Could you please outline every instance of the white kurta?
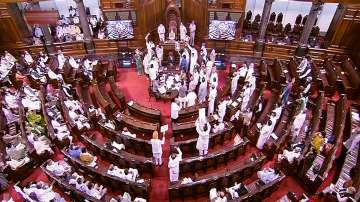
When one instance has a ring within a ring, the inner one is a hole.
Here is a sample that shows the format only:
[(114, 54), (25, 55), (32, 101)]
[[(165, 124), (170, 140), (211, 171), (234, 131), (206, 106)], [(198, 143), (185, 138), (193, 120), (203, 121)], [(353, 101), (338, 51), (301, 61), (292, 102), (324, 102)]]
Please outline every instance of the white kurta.
[(157, 78), (157, 71), (155, 67), (150, 67), (148, 71), (150, 80), (153, 81)]
[(188, 46), (188, 48), (189, 48), (191, 52), (190, 57), (190, 74), (193, 74), (194, 68), (197, 63), (198, 57), (198, 53), (196, 49), (191, 47), (192, 46)]
[(187, 103), (188, 107), (196, 105), (195, 104), (197, 96), (195, 92), (191, 91), (193, 92), (190, 92), (188, 93), (186, 99), (187, 97)]
[(218, 76), (217, 72), (215, 72), (211, 73), (211, 74), (209, 82), (210, 80), (210, 86), (215, 86), (216, 89), (218, 85)]
[(170, 182), (174, 182), (178, 181), (179, 173), (179, 164), (182, 159), (182, 153), (180, 149), (177, 149), (178, 153), (174, 159), (171, 158), (171, 156), (169, 157), (168, 168), (169, 168)]
[(207, 86), (206, 82), (202, 82), (199, 87), (198, 96), (200, 104), (201, 102), (202, 104), (205, 100), (207, 95)]
[(157, 29), (157, 30), (159, 37), (160, 41), (163, 42), (165, 41), (165, 29), (164, 25), (160, 24)]
[(295, 118), (295, 119), (292, 126), (292, 134), (293, 138), (296, 138), (299, 134), (302, 127), (305, 121), (306, 117), (306, 113), (304, 112), (300, 112)]
[(214, 89), (211, 88), (209, 93), (209, 97), (208, 102), (209, 100), (208, 107), (208, 116), (214, 113), (215, 101), (217, 94), (217, 90), (216, 88)]
[(159, 58), (160, 64), (163, 60), (163, 50), (162, 46), (161, 49), (158, 45), (156, 48), (156, 53), (158, 60)]
[(177, 119), (178, 117), (178, 113), (181, 108), (180, 107), (177, 103), (173, 102), (172, 101), (171, 108), (171, 118), (173, 119)]
[(222, 122), (226, 114), (226, 111), (228, 100), (225, 100), (221, 102), (218, 106), (218, 114), (220, 118), (220, 120), (218, 121)]
[(211, 126), (207, 121), (206, 126), (207, 124), (207, 130), (205, 131), (203, 131), (199, 123), (198, 126), (197, 124), (196, 130), (199, 135), (197, 140), (196, 149), (201, 150), (208, 150), (209, 142), (209, 135), (211, 130)]
[(235, 91), (236, 93), (239, 77), (241, 76), (238, 74), (232, 78), (231, 83), (231, 94), (234, 95)]
[(266, 124), (267, 125), (265, 125), (261, 128), (259, 137), (257, 141), (256, 147), (259, 149), (263, 149), (264, 144), (267, 142), (270, 137), (271, 134), (275, 125), (275, 124), (273, 121), (272, 124), (270, 126)]
[(181, 41), (185, 41), (186, 37), (187, 31), (186, 27), (181, 23), (180, 26), (180, 39)]

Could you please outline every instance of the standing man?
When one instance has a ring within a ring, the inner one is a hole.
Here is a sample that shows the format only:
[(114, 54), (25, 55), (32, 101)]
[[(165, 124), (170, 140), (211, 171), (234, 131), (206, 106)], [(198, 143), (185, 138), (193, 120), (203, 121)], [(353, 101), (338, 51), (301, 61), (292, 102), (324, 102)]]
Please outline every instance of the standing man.
[(138, 75), (142, 75), (143, 73), (142, 60), (142, 56), (141, 58), (142, 52), (138, 49), (135, 50), (135, 55), (134, 57), (136, 65), (136, 67)]
[(163, 24), (161, 24), (159, 25), (157, 30), (160, 42), (164, 42), (165, 40), (165, 28)]
[(181, 41), (185, 41), (186, 39), (187, 30), (185, 26), (184, 26), (182, 22), (180, 24), (180, 39)]
[(164, 144), (165, 140), (165, 135), (162, 136), (164, 137), (160, 140), (158, 137), (158, 132), (156, 131), (153, 132), (153, 137), (150, 141), (152, 146), (152, 150), (153, 156), (155, 163), (155, 165), (161, 166), (162, 164), (162, 145)]
[(159, 43), (156, 47), (156, 54), (159, 61), (159, 65), (161, 66), (162, 65), (163, 57), (163, 48)]
[(194, 22), (194, 19), (189, 26), (190, 36), (190, 45), (193, 46), (194, 46), (195, 34), (196, 30), (196, 26)]
[(190, 63), (190, 74), (192, 75), (196, 64), (197, 64), (198, 57), (198, 53), (196, 49), (192, 47), (188, 44), (187, 43), (187, 47), (189, 48), (191, 54)]
[(208, 152), (209, 139), (209, 135), (211, 130), (211, 125), (208, 123), (210, 122), (206, 122), (202, 127), (201, 124), (197, 124), (196, 126), (196, 130), (199, 135), (197, 141), (196, 148), (199, 152), (199, 155), (202, 156), (206, 155)]
[(176, 149), (178, 153), (172, 153), (170, 157), (169, 156), (169, 161), (168, 165), (170, 177), (170, 182), (177, 182), (179, 177), (179, 164), (182, 159), (182, 153), (181, 151), (177, 146)]

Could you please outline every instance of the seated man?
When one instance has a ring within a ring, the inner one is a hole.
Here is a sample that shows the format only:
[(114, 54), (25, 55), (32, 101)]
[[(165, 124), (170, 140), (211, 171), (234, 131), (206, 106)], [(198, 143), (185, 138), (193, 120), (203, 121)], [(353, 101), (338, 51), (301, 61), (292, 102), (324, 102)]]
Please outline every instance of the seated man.
[(74, 144), (71, 144), (68, 151), (70, 156), (78, 159), (80, 158), (81, 152), (82, 151), (81, 147), (73, 145)]
[(278, 160), (281, 161), (282, 159), (286, 159), (291, 165), (293, 163), (295, 159), (299, 158), (301, 154), (301, 150), (302, 151), (300, 147), (296, 147), (292, 150), (290, 150), (284, 149), (283, 154), (279, 154), (278, 156)]
[(64, 161), (61, 160), (61, 161), (54, 162), (53, 160), (49, 160), (49, 161), (46, 166), (46, 169), (53, 173), (56, 176), (62, 176), (66, 173), (70, 172), (71, 171), (71, 167)]
[(88, 153), (87, 149), (86, 148), (82, 148), (79, 160), (86, 165), (91, 167), (95, 167), (96, 165), (96, 163), (97, 157), (92, 155), (93, 154)]
[(87, 192), (86, 193), (90, 196), (95, 198), (99, 200), (106, 194), (107, 191), (108, 190), (101, 185), (100, 186), (97, 184), (89, 183), (87, 188)]
[(320, 152), (321, 151), (323, 146), (325, 142), (325, 132), (317, 132), (314, 136), (311, 142), (312, 149), (313, 148), (314, 148), (316, 152)]
[(6, 163), (14, 170), (15, 170), (19, 167), (20, 167), (30, 161), (30, 159), (27, 155), (27, 150), (26, 145), (20, 142), (19, 141), (16, 145), (16, 146), (8, 144), (6, 147), (6, 153), (7, 159), (9, 159)]
[(217, 191), (216, 188), (212, 188), (210, 191), (210, 201), (213, 202), (227, 202), (227, 197), (226, 197), (224, 192), (222, 191)]
[(29, 141), (34, 147), (38, 155), (45, 153), (47, 151), (52, 154), (54, 153), (50, 146), (50, 140), (43, 135), (39, 136), (35, 135), (35, 133), (31, 132), (27, 137)]
[(259, 179), (262, 183), (266, 184), (270, 183), (275, 180), (279, 177), (280, 177), (279, 173), (280, 173), (278, 169), (276, 168), (274, 169), (270, 168), (266, 168), (262, 170), (257, 172), (257, 175)]
[(229, 188), (226, 188), (225, 191), (229, 193), (231, 195), (232, 199), (238, 198), (243, 195), (248, 193), (248, 191), (245, 186), (241, 183), (239, 183), (235, 182), (235, 185)]
[(329, 185), (331, 186), (326, 187), (321, 193), (320, 195), (326, 194), (330, 194), (335, 195), (338, 201), (340, 202), (344, 202), (349, 201), (349, 199), (354, 197), (356, 192), (356, 191), (355, 187), (351, 186), (343, 188), (336, 187), (336, 185), (332, 184)]
[(212, 128), (214, 134), (215, 133), (216, 133), (225, 129), (225, 124), (223, 122), (219, 122), (215, 124), (214, 124)]
[(131, 133), (127, 128), (128, 127), (124, 127), (122, 133), (120, 134), (125, 135), (135, 138), (136, 138), (136, 134)]
[(125, 145), (124, 144), (120, 144), (115, 141), (108, 141), (110, 142), (106, 143), (105, 147), (115, 152), (120, 152), (120, 151), (125, 149)]
[(104, 124), (104, 126), (113, 130), (115, 130), (115, 122), (112, 120), (108, 119)]

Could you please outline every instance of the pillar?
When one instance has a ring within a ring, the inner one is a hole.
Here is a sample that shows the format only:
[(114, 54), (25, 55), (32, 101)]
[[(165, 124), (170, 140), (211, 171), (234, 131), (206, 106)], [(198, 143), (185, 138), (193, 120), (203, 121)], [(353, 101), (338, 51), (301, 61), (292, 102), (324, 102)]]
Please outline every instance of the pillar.
[(259, 34), (255, 44), (255, 56), (260, 57), (261, 57), (264, 44), (264, 41), (267, 27), (270, 15), (272, 4), (274, 0), (265, 0), (265, 2), (261, 18)]
[(299, 42), (299, 44), (296, 50), (295, 55), (300, 57), (305, 56), (308, 43), (308, 40), (318, 15), (322, 8), (323, 3), (322, 2), (318, 0), (314, 0), (309, 14), (303, 29)]
[[(42, 30), (44, 37), (45, 47), (49, 55), (55, 54), (55, 48), (53, 43), (53, 39), (49, 29), (49, 26), (45, 24), (41, 24), (39, 25)], [(33, 2), (33, 8), (40, 10), (41, 10), (39, 2), (35, 2), (34, 4)]]
[(83, 1), (84, 0), (74, 0), (76, 3), (77, 8), (79, 12), (79, 17), (81, 26), (84, 36), (84, 40), (86, 48), (88, 54), (94, 54), (95, 52), (93, 41), (93, 38), (91, 34), (89, 24), (87, 18), (85, 7)]

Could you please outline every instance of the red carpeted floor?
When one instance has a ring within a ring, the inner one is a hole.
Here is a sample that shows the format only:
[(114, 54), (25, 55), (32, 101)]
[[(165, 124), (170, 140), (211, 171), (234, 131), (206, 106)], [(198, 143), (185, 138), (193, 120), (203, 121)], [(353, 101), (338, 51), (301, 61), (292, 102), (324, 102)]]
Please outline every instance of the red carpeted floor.
[[(143, 105), (158, 109), (160, 109), (162, 114), (162, 124), (169, 124), (169, 130), (166, 134), (166, 140), (163, 152), (163, 160), (164, 164), (162, 166), (155, 169), (155, 174), (151, 180), (151, 185), (150, 202), (162, 202), (169, 201), (168, 190), (169, 183), (167, 166), (169, 153), (169, 140), (172, 135), (171, 129), (170, 108), (170, 103), (168, 102), (156, 101), (155, 98), (149, 98), (148, 90), (149, 82), (148, 78), (145, 76), (138, 76), (134, 68), (130, 69), (119, 69), (118, 72), (116, 81), (118, 86), (124, 93), (127, 101), (133, 100)], [(269, 197), (263, 200), (269, 202), (275, 201), (290, 191), (300, 195), (304, 192), (299, 183), (292, 177), (287, 177), (282, 182), (278, 190)], [(42, 172), (40, 168), (35, 168), (31, 175), (27, 179), (22, 182), (24, 184), (31, 181), (43, 181), (48, 182), (46, 175)], [(228, 79), (229, 66), (226, 70), (221, 70), (218, 72), (219, 76), (219, 88), (222, 88)], [(11, 195), (15, 201), (22, 201), (21, 197), (16, 193), (12, 186), (8, 191), (1, 195), (1, 200), (4, 195)], [(322, 187), (327, 186), (331, 181), (334, 175), (336, 166), (334, 166), (325, 182), (323, 183)], [(186, 201), (208, 201), (208, 197), (204, 196), (196, 199), (190, 199)], [(258, 150), (254, 147), (247, 148), (248, 154)], [(63, 159), (62, 155), (57, 152), (53, 159)], [(274, 161), (269, 161), (264, 165), (265, 167), (273, 165)], [(255, 175), (251, 178), (246, 180), (245, 182), (251, 182), (256, 176)], [(65, 196), (62, 191), (56, 188), (58, 192)], [(316, 201), (315, 197), (312, 201)]]

